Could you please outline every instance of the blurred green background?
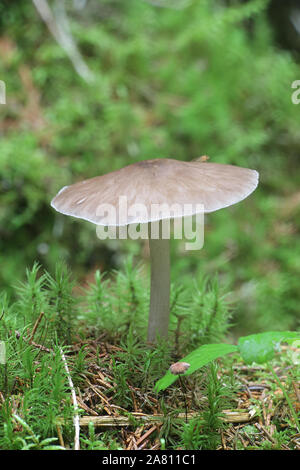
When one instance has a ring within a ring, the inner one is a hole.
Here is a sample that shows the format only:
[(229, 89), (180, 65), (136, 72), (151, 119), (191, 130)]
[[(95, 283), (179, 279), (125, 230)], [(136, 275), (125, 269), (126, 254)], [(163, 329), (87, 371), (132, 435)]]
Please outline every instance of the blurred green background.
[[(212, 276), (217, 272), (221, 283), (230, 291), (235, 310), (234, 319), (236, 333), (295, 328), (299, 325), (300, 223), (299, 153), (300, 149), (300, 106), (292, 103), (292, 83), (299, 78), (300, 24), (299, 2), (256, 0), (246, 1), (170, 0), (117, 0), (21, 1), (3, 0), (0, 5), (0, 79), (6, 83), (6, 105), (0, 105), (0, 288), (14, 296), (14, 285), (25, 277), (25, 269), (36, 261), (54, 273), (56, 260), (64, 258), (82, 285), (92, 278), (95, 270), (119, 269), (130, 253), (136, 262), (147, 262), (147, 250), (143, 242), (123, 241), (100, 242), (96, 236), (94, 225), (57, 214), (50, 206), (50, 200), (62, 186), (114, 170), (140, 160), (165, 157), (188, 161), (207, 154), (212, 162), (232, 164), (258, 169), (261, 182), (256, 192), (240, 204), (206, 216), (205, 247), (198, 252), (184, 252), (182, 241), (172, 243), (172, 279), (175, 284), (185, 286), (205, 275)], [(50, 8), (43, 20), (36, 6), (45, 7), (45, 3)]]

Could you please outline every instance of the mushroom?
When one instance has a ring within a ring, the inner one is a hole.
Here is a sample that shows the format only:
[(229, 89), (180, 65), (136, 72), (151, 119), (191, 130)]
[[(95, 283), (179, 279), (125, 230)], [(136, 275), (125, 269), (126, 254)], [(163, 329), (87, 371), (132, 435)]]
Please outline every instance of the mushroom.
[(188, 410), (186, 398), (186, 389), (184, 386), (180, 376), (186, 372), (189, 368), (191, 364), (184, 362), (176, 362), (171, 365), (169, 369), (172, 374), (178, 376), (181, 387), (183, 389), (183, 393), (185, 405), (185, 413), (186, 423), (188, 420), (187, 418)]
[[(151, 287), (148, 329), (148, 342), (155, 342), (158, 336), (166, 338), (168, 333), (169, 318), (170, 270), (169, 238), (151, 232), (154, 226), (168, 219), (176, 219), (197, 214), (201, 211), (205, 213), (213, 212), (241, 201), (254, 191), (258, 183), (258, 171), (230, 165), (197, 161), (186, 162), (169, 159), (155, 159), (141, 161), (104, 175), (85, 180), (62, 188), (51, 202), (52, 207), (61, 213), (86, 220), (103, 227), (125, 228), (131, 224), (145, 224), (149, 231), (149, 238), (151, 273)], [(115, 209), (106, 216), (100, 208), (109, 207)], [(139, 212), (130, 210), (137, 205), (143, 209)], [(160, 213), (151, 210), (156, 206), (160, 207)], [(170, 216), (170, 207), (174, 208)]]

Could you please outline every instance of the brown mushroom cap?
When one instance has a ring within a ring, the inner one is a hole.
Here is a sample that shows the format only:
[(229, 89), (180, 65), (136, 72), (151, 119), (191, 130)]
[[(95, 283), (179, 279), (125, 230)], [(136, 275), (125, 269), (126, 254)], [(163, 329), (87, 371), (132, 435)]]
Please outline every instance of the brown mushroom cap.
[[(145, 223), (163, 219), (180, 217), (184, 215), (192, 215), (200, 211), (195, 205), (203, 204), (205, 213), (215, 211), (241, 201), (254, 191), (258, 183), (258, 173), (254, 170), (244, 168), (236, 166), (195, 161), (186, 162), (169, 159), (154, 159), (135, 163), (113, 172), (86, 180), (64, 187), (54, 198), (51, 203), (52, 207), (63, 214), (87, 220), (98, 225), (127, 225), (131, 223)], [(147, 217), (142, 213), (135, 216), (123, 212), (121, 222), (112, 219), (107, 222), (99, 212), (99, 205), (109, 204), (115, 208), (118, 216), (119, 196), (125, 196), (127, 200), (127, 207), (131, 208), (135, 204), (142, 204), (147, 210)], [(162, 211), (158, 217), (151, 218), (151, 204), (165, 204), (176, 207), (171, 217), (168, 209)], [(184, 209), (184, 205), (190, 205), (189, 213)]]
[(179, 375), (184, 373), (189, 369), (190, 365), (189, 363), (183, 362), (176, 362), (171, 365), (169, 369), (172, 374), (175, 375)]

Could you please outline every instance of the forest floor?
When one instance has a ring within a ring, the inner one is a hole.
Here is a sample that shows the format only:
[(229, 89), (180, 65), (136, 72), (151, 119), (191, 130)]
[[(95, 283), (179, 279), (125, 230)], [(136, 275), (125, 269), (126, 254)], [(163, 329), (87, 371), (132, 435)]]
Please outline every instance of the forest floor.
[[(209, 368), (194, 376), (186, 377), (158, 396), (149, 385), (146, 377), (143, 386), (137, 387), (135, 377), (139, 370), (132, 370), (123, 383), (116, 383), (115, 365), (123, 360), (125, 365), (127, 352), (120, 347), (99, 339), (92, 339), (84, 345), (87, 368), (80, 373), (78, 384), (75, 388), (80, 417), (79, 421), (81, 434), (87, 434), (86, 442), (87, 448), (96, 448), (90, 442), (106, 442), (107, 447), (128, 450), (200, 449), (214, 446), (216, 450), (270, 449), (285, 450), (300, 450), (300, 433), (292, 422), (291, 410), (282, 389), (273, 378), (266, 366), (248, 366), (234, 358), (216, 361), (216, 386), (207, 390), (207, 377), (212, 384)], [(273, 362), (273, 367), (289, 397), (290, 402), (299, 416), (300, 409), (300, 395), (298, 385), (295, 378), (297, 366), (291, 360), (300, 351), (290, 346), (284, 346)], [(232, 383), (227, 404), (228, 408), (220, 410), (220, 404), (227, 393), (223, 391)], [(57, 427), (60, 444), (64, 447), (62, 420)], [(69, 357), (81, 350), (83, 344), (79, 342), (74, 348)], [(91, 437), (87, 427), (92, 421), (95, 434)], [(219, 389), (217, 383), (224, 384), (226, 380), (227, 386)], [(201, 432), (206, 434), (201, 441)]]

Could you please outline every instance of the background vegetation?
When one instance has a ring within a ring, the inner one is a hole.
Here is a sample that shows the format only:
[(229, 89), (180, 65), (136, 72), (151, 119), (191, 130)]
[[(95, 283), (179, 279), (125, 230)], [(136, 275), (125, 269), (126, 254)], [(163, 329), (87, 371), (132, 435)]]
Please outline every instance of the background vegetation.
[[(0, 79), (6, 82), (7, 104), (0, 106), (0, 290), (1, 340), (9, 341), (10, 368), (1, 378), (3, 396), (22, 393), (22, 400), (2, 406), (1, 417), (7, 426), (0, 436), (3, 448), (19, 448), (26, 445), (16, 441), (10, 414), (17, 410), (31, 426), (28, 439), (38, 449), (40, 444), (35, 432), (45, 438), (54, 433), (53, 418), (61, 414), (61, 407), (69, 392), (58, 348), (59, 344), (71, 345), (76, 330), (77, 343), (106, 331), (106, 340), (122, 342), (123, 357), (116, 355), (112, 375), (118, 385), (117, 405), (132, 408), (126, 387), (127, 373), (139, 364), (143, 374), (131, 385), (143, 388), (145, 379), (155, 381), (164, 371), (171, 355), (168, 347), (157, 361), (143, 349), (137, 350), (130, 342), (130, 325), (134, 324), (133, 336), (144, 337), (148, 304), (148, 252), (145, 243), (137, 241), (99, 241), (91, 224), (58, 214), (50, 206), (50, 200), (62, 186), (117, 169), (139, 160), (168, 157), (188, 161), (207, 154), (212, 162), (233, 164), (256, 169), (260, 174), (260, 185), (253, 195), (238, 205), (207, 215), (204, 249), (185, 253), (183, 243), (172, 240), (172, 343), (182, 354), (201, 344), (266, 330), (293, 330), (299, 328), (300, 220), (299, 117), (300, 107), (291, 102), (291, 83), (299, 78), (299, 36), (295, 24), (297, 2), (219, 0), (88, 0), (48, 1), (59, 19), (59, 4), (64, 4), (71, 31), (89, 73), (86, 79), (78, 74), (65, 51), (52, 35), (31, 1), (2, 0), (0, 7)], [(42, 354), (40, 350), (28, 352), (28, 341), (41, 312), (45, 315), (38, 331), (38, 343), (53, 349), (55, 360), (51, 366), (55, 385), (49, 397), (49, 365), (34, 367)], [(36, 395), (50, 404), (41, 430), (37, 418), (43, 407), (32, 408)], [(86, 371), (82, 354), (72, 365), (78, 373)], [(186, 427), (183, 439), (190, 443), (193, 429)], [(123, 352), (134, 351), (135, 362), (128, 368), (129, 357)], [(57, 265), (57, 260), (64, 260), (70, 271)], [(66, 405), (63, 411), (70, 417), (71, 410)]]
[(25, 277), (25, 267), (37, 260), (53, 273), (56, 260), (63, 257), (81, 278), (99, 266), (101, 270), (119, 266), (130, 251), (140, 260), (144, 257), (144, 247), (138, 243), (105, 243), (97, 240), (93, 225), (55, 214), (48, 204), (59, 188), (78, 180), (107, 172), (139, 160), (162, 157), (190, 160), (205, 154), (213, 161), (255, 168), (260, 172), (260, 187), (250, 198), (237, 206), (207, 216), (205, 248), (197, 253), (185, 253), (177, 242), (173, 244), (172, 265), (173, 279), (185, 282), (217, 271), (223, 283), (233, 291), (238, 304), (235, 321), (242, 329), (295, 328), (299, 301), (298, 277), (299, 273), (299, 107), (291, 102), (291, 83), (299, 77), (298, 53), (279, 47), (275, 40), (276, 30), (270, 20), (267, 0), (245, 2), (201, 1), (177, 2), (181, 9), (160, 8), (145, 0), (90, 1), (80, 10), (78, 2), (65, 1), (74, 37), (94, 79), (89, 84), (77, 74), (64, 51), (51, 35), (31, 2), (1, 2), (0, 27), (0, 75), (7, 85), (7, 105), (1, 106), (0, 173), (1, 194), (0, 217), (0, 280), (2, 287), (11, 290), (16, 281)]

